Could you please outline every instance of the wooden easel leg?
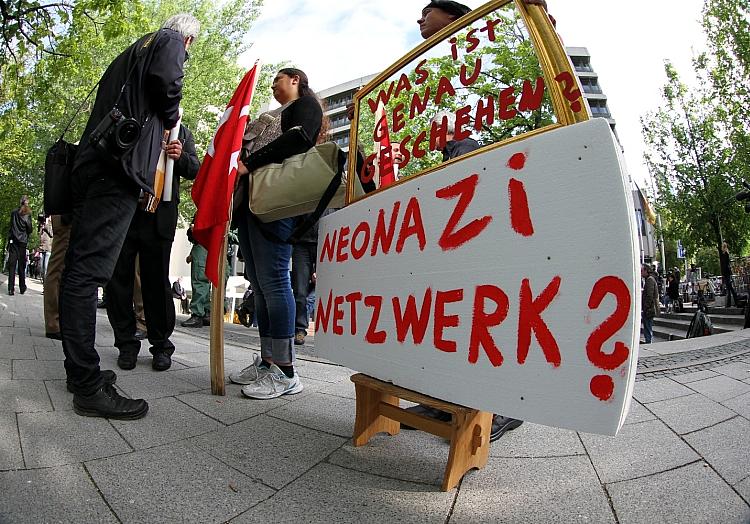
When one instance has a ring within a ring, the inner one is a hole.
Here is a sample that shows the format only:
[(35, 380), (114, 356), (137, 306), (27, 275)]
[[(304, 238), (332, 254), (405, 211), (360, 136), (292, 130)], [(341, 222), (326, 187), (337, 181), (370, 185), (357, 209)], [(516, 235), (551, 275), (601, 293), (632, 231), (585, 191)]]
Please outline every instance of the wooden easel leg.
[(454, 488), (466, 472), (474, 468), (481, 469), (486, 465), (489, 453), (489, 440), (491, 428), (492, 414), (488, 412), (470, 410), (464, 413), (456, 413), (455, 418), (449, 456), (442, 486), (442, 491), (448, 491)]
[(385, 432), (393, 436), (399, 433), (400, 429), (400, 423), (380, 415), (379, 408), (381, 402), (399, 406), (399, 398), (370, 388), (364, 385), (355, 383), (356, 399), (356, 415), (353, 439), (353, 443), (355, 447), (363, 446), (369, 441), (371, 437), (380, 432)]

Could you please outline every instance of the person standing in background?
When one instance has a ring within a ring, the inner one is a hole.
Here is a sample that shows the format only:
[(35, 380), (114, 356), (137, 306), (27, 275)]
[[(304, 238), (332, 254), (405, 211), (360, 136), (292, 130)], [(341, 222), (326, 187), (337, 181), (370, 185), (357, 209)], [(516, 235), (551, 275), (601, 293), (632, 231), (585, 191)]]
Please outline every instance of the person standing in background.
[(644, 336), (646, 344), (651, 344), (653, 335), (653, 319), (658, 315), (659, 307), (659, 298), (658, 285), (652, 268), (647, 264), (642, 264), (641, 272), (641, 276), (645, 279), (642, 292), (642, 319)]
[(15, 285), (16, 269), (18, 273), (19, 285), (20, 294), (24, 294), (27, 288), (26, 283), (27, 249), (28, 239), (33, 229), (31, 214), (31, 210), (28, 204), (28, 198), (24, 195), (20, 201), (19, 207), (11, 212), (10, 219), (10, 226), (8, 236), (8, 250), (9, 254), (8, 261), (9, 276), (8, 281), (8, 294), (12, 296), (15, 292)]
[(726, 293), (726, 298), (725, 307), (731, 307), (731, 299), (734, 298), (734, 304), (738, 306), (737, 294), (733, 286), (731, 265), (730, 264), (730, 256), (727, 242), (722, 242), (722, 248), (720, 256), (720, 264), (722, 279)]
[(53, 239), (53, 228), (51, 218), (50, 216), (43, 216), (42, 222), (39, 233), (40, 237), (39, 252), (40, 250), (40, 278), (44, 281), (47, 273), (49, 260), (51, 255)]
[(50, 219), (54, 236), (52, 240), (52, 247), (46, 276), (44, 282), (44, 302), (45, 336), (52, 339), (61, 340), (59, 317), (59, 286), (64, 264), (65, 256), (68, 246), (70, 234), (72, 215), (52, 215)]

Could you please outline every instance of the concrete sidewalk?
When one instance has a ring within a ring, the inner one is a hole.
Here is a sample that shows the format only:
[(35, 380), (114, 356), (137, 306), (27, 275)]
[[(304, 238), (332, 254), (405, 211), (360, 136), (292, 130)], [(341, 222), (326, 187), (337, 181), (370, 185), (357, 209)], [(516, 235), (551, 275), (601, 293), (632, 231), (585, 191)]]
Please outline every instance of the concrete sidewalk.
[[(493, 444), (487, 468), (467, 474), (458, 488), (443, 494), (439, 489), (449, 447), (442, 439), (418, 432), (402, 431), (397, 437), (378, 436), (362, 449), (351, 446), (355, 404), (350, 370), (316, 359), (312, 345), (303, 349), (298, 368), (306, 389), (300, 394), (267, 401), (243, 399), (238, 386), (228, 385), (226, 398), (210, 395), (207, 329), (179, 329), (172, 338), (177, 348), (170, 371), (152, 372), (146, 343), (134, 371), (123, 371), (116, 367), (116, 352), (105, 313), (99, 310), (97, 341), (104, 369), (115, 369), (122, 394), (149, 399), (151, 411), (144, 419), (127, 422), (79, 417), (72, 412), (72, 395), (66, 392), (61, 343), (45, 338), (40, 287), (32, 282), (26, 295), (6, 296), (5, 277), (0, 277), (0, 452), (0, 523), (86, 522), (408, 522), (641, 523), (664, 522), (748, 523), (750, 512), (750, 333), (740, 332), (642, 347), (634, 404), (624, 427), (615, 439), (526, 423)], [(257, 331), (227, 324), (226, 373), (245, 367), (257, 347)]]

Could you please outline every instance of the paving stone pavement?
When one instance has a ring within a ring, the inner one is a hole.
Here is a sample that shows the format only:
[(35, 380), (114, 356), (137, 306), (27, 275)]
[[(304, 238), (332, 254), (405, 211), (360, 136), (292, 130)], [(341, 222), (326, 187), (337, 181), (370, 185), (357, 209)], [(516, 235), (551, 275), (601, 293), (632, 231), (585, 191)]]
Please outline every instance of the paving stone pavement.
[[(405, 431), (394, 437), (378, 435), (366, 446), (356, 449), (350, 440), (355, 408), (352, 371), (316, 358), (312, 336), (301, 349), (298, 369), (306, 390), (299, 394), (263, 402), (242, 398), (239, 387), (228, 383), (226, 397), (211, 396), (208, 364), (207, 329), (178, 329), (172, 338), (177, 348), (172, 369), (161, 373), (152, 371), (146, 344), (134, 371), (117, 370), (111, 330), (103, 310), (98, 314), (97, 341), (103, 368), (116, 369), (121, 394), (148, 398), (151, 408), (147, 417), (137, 421), (115, 421), (78, 417), (72, 410), (72, 396), (66, 389), (60, 342), (45, 339), (40, 286), (33, 280), (26, 295), (0, 295), (0, 523), (315, 522), (509, 522), (513, 523), (586, 522), (626, 524), (660, 522), (749, 523), (750, 514), (750, 354), (736, 356), (738, 350), (750, 346), (750, 334), (742, 331), (695, 340), (647, 345), (630, 413), (617, 437), (605, 437), (527, 423), (492, 444), (486, 468), (468, 473), (457, 488), (445, 494), (439, 490), (448, 452), (446, 441), (421, 432)], [(243, 368), (257, 349), (257, 331), (227, 325), (226, 373)], [(669, 363), (678, 366), (692, 360), (702, 364), (670, 374)], [(647, 373), (658, 364), (659, 374)]]

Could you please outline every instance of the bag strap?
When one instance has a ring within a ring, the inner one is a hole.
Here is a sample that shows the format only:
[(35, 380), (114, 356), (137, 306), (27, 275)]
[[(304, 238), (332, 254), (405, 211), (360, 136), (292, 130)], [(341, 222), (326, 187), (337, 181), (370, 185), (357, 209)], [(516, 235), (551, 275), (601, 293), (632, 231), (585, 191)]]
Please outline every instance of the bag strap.
[(345, 165), (347, 157), (341, 150), (338, 150), (338, 169), (336, 175), (332, 178), (322, 196), (316, 208), (312, 213), (308, 214), (304, 221), (297, 225), (290, 236), (287, 242), (293, 244), (299, 243), (301, 237), (320, 219), (338, 190), (342, 180)]
[(58, 142), (62, 140), (67, 132), (68, 131), (78, 115), (79, 115), (85, 104), (99, 85), (100, 81), (97, 81), (95, 85), (91, 89), (84, 99), (75, 111), (73, 115), (64, 129), (57, 141)]

